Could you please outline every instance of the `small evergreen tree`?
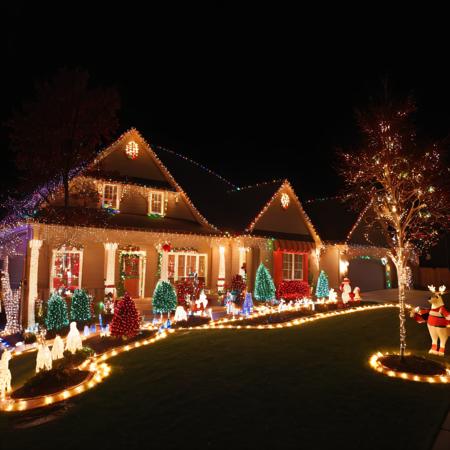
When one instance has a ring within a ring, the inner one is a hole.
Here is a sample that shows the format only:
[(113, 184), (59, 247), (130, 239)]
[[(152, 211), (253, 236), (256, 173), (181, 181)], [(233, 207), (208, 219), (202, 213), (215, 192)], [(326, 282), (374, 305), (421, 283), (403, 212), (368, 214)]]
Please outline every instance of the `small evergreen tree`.
[(52, 331), (53, 330), (57, 331), (69, 325), (67, 307), (66, 303), (60, 295), (56, 293), (53, 293), (48, 301), (47, 310), (47, 314), (45, 320), (45, 325), (48, 331)]
[(140, 316), (137, 310), (134, 302), (127, 292), (126, 292), (122, 300), (120, 300), (115, 308), (113, 318), (110, 327), (110, 331), (113, 336), (129, 338), (136, 336), (138, 334), (140, 327)]
[(324, 298), (328, 298), (329, 294), (329, 284), (327, 275), (326, 274), (322, 269), (319, 275), (316, 290), (316, 294), (315, 292), (316, 297), (321, 299)]
[(256, 273), (255, 288), (254, 294), (256, 299), (259, 301), (270, 301), (274, 299), (276, 290), (272, 278), (264, 264), (261, 263), (258, 268)]
[(253, 305), (252, 294), (249, 292), (248, 292), (245, 297), (245, 299), (242, 308), (242, 313), (247, 315), (251, 313), (253, 309)]
[(159, 313), (168, 313), (176, 308), (177, 304), (177, 297), (174, 289), (170, 283), (165, 281), (159, 281), (154, 291), (152, 303), (154, 312)]
[(88, 322), (91, 318), (91, 309), (90, 300), (88, 295), (85, 290), (81, 289), (76, 289), (73, 294), (71, 302), (70, 315), (70, 320), (78, 322)]

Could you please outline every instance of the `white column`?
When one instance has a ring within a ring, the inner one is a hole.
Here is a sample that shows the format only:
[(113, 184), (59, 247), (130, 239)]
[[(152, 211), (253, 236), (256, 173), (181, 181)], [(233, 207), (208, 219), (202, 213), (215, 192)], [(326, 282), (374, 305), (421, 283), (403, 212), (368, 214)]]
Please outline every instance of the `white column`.
[(217, 288), (218, 290), (222, 290), (224, 286), (225, 282), (225, 247), (223, 246), (219, 246), (219, 262), (218, 271)]
[(111, 293), (115, 294), (115, 261), (116, 251), (118, 247), (117, 243), (106, 242), (108, 243), (104, 243), (105, 253), (106, 266), (105, 289), (105, 294)]
[(37, 298), (38, 294), (37, 288), (38, 284), (38, 271), (39, 255), (39, 251), (42, 245), (42, 240), (34, 239), (29, 240), (30, 254), (30, 261), (28, 281), (28, 328), (33, 328), (35, 324), (35, 302)]
[(168, 281), (168, 260), (169, 252), (167, 251), (162, 250), (161, 268), (160, 275), (160, 281)]
[(244, 247), (239, 247), (239, 264), (238, 271), (239, 269), (239, 274), (244, 278), (246, 277), (246, 273), (244, 269), (242, 268), (244, 264), (246, 261), (246, 255), (247, 249)]

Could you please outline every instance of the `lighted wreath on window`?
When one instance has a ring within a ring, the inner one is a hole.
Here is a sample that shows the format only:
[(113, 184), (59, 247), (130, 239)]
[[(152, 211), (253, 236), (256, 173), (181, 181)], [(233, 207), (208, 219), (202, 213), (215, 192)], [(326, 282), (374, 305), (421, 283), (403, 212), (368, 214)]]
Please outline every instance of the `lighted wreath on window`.
[(138, 144), (134, 141), (129, 141), (126, 146), (125, 151), (125, 152), (128, 157), (129, 158), (133, 160), (137, 158), (139, 153), (139, 148)]
[(283, 209), (287, 209), (288, 208), (290, 203), (290, 199), (288, 195), (289, 194), (283, 193), (281, 196), (281, 205)]

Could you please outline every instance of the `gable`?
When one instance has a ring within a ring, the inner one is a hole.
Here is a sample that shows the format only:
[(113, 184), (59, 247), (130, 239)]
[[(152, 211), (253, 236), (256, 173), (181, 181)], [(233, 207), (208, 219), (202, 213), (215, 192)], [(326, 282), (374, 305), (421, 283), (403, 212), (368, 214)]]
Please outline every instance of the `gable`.
[[(306, 217), (293, 190), (286, 182), (278, 191), (266, 208), (255, 221), (253, 227), (253, 231), (267, 231), (290, 234), (310, 236), (314, 237), (311, 232), (309, 227), (306, 222)], [(288, 199), (288, 204), (285, 209), (282, 204), (282, 198)]]
[[(167, 178), (155, 161), (151, 154), (147, 149), (147, 144), (137, 131), (131, 130), (125, 134), (109, 148), (105, 155), (100, 160), (95, 163), (91, 169), (97, 169), (104, 173), (114, 176), (118, 176), (130, 179), (135, 179), (169, 183)], [(134, 160), (128, 156), (126, 152), (127, 145), (134, 142), (137, 146), (137, 155)]]

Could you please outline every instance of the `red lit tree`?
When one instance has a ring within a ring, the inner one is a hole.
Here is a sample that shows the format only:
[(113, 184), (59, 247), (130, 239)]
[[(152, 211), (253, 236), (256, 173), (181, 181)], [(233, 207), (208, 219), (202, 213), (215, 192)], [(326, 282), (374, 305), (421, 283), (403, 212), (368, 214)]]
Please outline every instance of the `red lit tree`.
[(411, 98), (398, 103), (385, 98), (380, 104), (371, 106), (367, 112), (359, 114), (359, 122), (365, 140), (363, 145), (358, 151), (343, 153), (341, 171), (356, 208), (370, 208), (373, 213), (368, 215), (366, 234), (367, 238), (374, 228), (381, 233), (389, 249), (389, 255), (397, 268), (399, 291), (400, 355), (403, 360), (406, 347), (405, 305), (405, 289), (407, 281), (407, 261), (416, 257), (438, 241), (440, 234), (449, 228), (450, 211), (449, 186), (449, 173), (442, 160), (442, 156), (436, 145), (430, 146), (422, 146), (417, 143), (414, 128), (411, 122), (411, 114), (416, 110)]
[(127, 292), (126, 292), (122, 300), (118, 302), (115, 308), (114, 315), (110, 327), (111, 335), (129, 338), (136, 336), (138, 334), (140, 327), (140, 316), (133, 301)]

